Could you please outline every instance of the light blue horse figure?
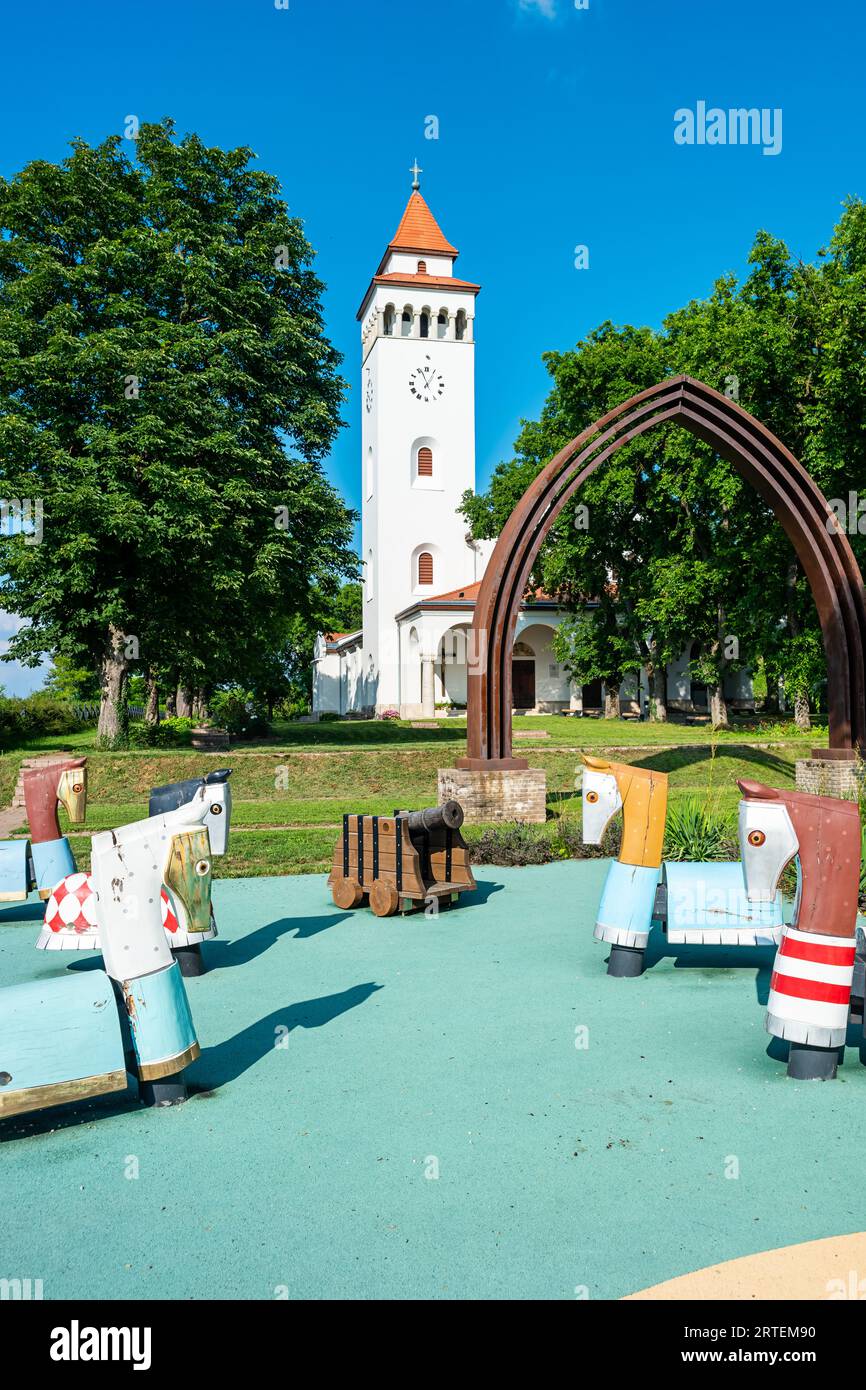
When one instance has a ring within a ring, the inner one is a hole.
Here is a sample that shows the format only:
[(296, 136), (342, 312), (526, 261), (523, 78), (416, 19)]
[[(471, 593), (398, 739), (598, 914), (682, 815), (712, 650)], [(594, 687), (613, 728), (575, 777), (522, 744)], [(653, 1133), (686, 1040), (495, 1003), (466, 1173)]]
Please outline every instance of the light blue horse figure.
[(597, 914), (594, 938), (609, 945), (608, 974), (620, 977), (637, 977), (645, 969), (645, 952), (653, 921), (658, 923), (670, 944), (745, 946), (779, 944), (784, 927), (782, 900), (778, 891), (765, 902), (748, 899), (741, 862), (662, 862), (669, 782), (666, 773), (583, 754), (583, 842), (600, 846), (608, 823), (622, 811), (623, 827), (619, 858), (610, 867)]
[(92, 836), (92, 872), (105, 970), (50, 977), (0, 990), (0, 1118), (127, 1088), (126, 1051), (131, 1051), (132, 1070), (137, 1075), (141, 1098), (146, 1104), (172, 1105), (187, 1098), (183, 1071), (200, 1053), (180, 968), (174, 959), (161, 922), (160, 891), (165, 883), (174, 900), (182, 901), (190, 929), (206, 930), (210, 922), (211, 868), (208, 832), (204, 824), (211, 802), (203, 792), (177, 810)]

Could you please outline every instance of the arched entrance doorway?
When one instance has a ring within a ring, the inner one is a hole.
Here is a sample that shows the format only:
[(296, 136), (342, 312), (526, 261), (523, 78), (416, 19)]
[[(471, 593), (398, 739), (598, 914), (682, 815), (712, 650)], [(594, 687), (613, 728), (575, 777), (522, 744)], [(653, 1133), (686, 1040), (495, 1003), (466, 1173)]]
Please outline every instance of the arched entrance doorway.
[(533, 563), (550, 528), (583, 482), (624, 444), (650, 429), (674, 420), (713, 447), (758, 491), (788, 535), (807, 576), (819, 615), (827, 664), (831, 758), (853, 757), (857, 748), (866, 754), (866, 602), (862, 578), (846, 535), (832, 524), (833, 512), (806, 470), (767, 428), (733, 401), (690, 377), (678, 376), (640, 393), (592, 424), (553, 458), (525, 493), (503, 529), (482, 580), (475, 611), (472, 648), (479, 658), (468, 674), (467, 756), (456, 765), (469, 769), (527, 768), (527, 760), (512, 756), (511, 707), (511, 651), (519, 607)]

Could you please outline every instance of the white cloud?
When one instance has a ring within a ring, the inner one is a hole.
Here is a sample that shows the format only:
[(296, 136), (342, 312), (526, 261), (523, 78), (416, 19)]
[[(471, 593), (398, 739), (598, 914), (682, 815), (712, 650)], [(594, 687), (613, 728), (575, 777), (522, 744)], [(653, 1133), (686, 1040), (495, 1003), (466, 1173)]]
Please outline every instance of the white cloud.
[(518, 0), (518, 6), (521, 11), (535, 13), (539, 14), (548, 19), (555, 19), (557, 16), (557, 0)]

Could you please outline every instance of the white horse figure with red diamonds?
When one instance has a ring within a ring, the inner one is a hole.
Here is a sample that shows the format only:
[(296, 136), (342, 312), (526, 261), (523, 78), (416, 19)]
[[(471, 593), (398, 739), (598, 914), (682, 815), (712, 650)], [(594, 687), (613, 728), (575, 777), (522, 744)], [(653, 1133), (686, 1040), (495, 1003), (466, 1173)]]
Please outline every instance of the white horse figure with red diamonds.
[[(44, 922), (36, 942), (37, 948), (53, 950), (101, 950), (99, 916), (91, 874), (76, 872), (65, 877), (55, 886), (46, 904)], [(202, 778), (155, 788), (150, 797), (151, 820), (156, 812), (170, 812), (194, 801), (208, 803), (201, 822), (208, 833), (211, 856), (225, 854), (228, 844), (232, 804), (228, 770), (221, 770)], [(163, 884), (160, 895), (161, 919), (168, 943), (185, 976), (201, 974), (200, 942), (218, 935), (213, 913), (206, 931), (191, 930), (183, 900)]]

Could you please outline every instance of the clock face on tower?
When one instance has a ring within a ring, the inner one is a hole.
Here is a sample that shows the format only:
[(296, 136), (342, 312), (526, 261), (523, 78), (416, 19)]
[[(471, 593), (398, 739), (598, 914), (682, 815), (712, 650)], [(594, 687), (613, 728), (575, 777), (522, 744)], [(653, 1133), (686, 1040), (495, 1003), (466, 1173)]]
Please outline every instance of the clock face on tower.
[(368, 413), (372, 410), (374, 392), (372, 376), (368, 368), (367, 373), (365, 395), (365, 399), (366, 409)]
[(428, 355), (426, 360), (427, 365), (421, 366), (415, 369), (409, 378), (409, 390), (418, 401), (431, 402), (437, 400), (442, 396), (445, 388), (445, 382), (441, 372), (434, 368)]

